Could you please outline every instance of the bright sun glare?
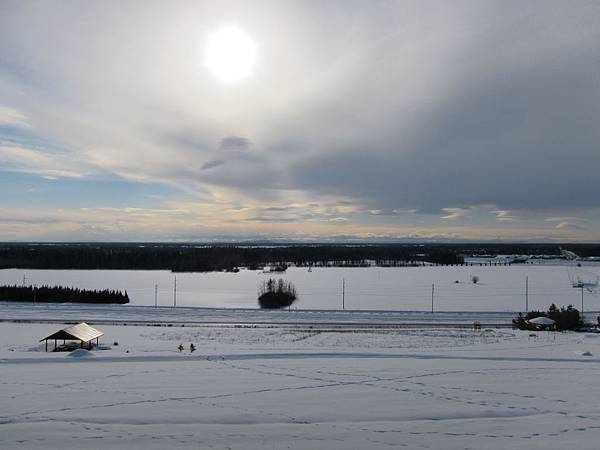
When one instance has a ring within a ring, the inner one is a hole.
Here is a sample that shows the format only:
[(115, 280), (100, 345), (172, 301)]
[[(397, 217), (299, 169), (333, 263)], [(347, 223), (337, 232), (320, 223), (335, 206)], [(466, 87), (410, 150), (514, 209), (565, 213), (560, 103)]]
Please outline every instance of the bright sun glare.
[(231, 26), (222, 28), (217, 31), (210, 36), (206, 46), (205, 63), (208, 68), (212, 71), (214, 75), (226, 83), (235, 82), (247, 77), (251, 74), (254, 64), (256, 53), (256, 46), (250, 37), (239, 28)]

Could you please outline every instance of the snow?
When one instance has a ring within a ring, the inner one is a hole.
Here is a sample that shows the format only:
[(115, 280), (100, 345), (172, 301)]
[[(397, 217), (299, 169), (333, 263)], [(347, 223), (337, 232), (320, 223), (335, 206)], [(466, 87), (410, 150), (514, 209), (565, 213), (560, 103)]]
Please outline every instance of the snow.
[(527, 322), (539, 325), (552, 325), (556, 322), (555, 321), (547, 317), (537, 317), (535, 318), (527, 321)]
[[(96, 325), (104, 334), (92, 358), (71, 358), (65, 353), (45, 352), (37, 340), (61, 327), (52, 323), (0, 323), (0, 446), (3, 450), (49, 448), (73, 449), (172, 448), (262, 449), (267, 448), (316, 449), (375, 449), (397, 447), (416, 449), (535, 449), (562, 448), (597, 449), (600, 430), (596, 392), (600, 366), (600, 341), (595, 334), (540, 333), (536, 340), (530, 340), (529, 333), (507, 329), (437, 328), (433, 325), (399, 329), (382, 323), (371, 329), (354, 325), (350, 317), (343, 329), (330, 326), (327, 318), (312, 322), (251, 327), (212, 323), (188, 323), (185, 327)], [(48, 320), (58, 319), (49, 311), (37, 312)], [(189, 343), (195, 344), (197, 351), (189, 353)], [(184, 352), (176, 350), (183, 343)]]
[[(579, 269), (573, 263), (544, 261), (539, 264), (504, 266), (463, 266), (383, 268), (376, 267), (360, 268), (314, 268), (311, 273), (305, 268), (290, 268), (283, 274), (265, 274), (261, 272), (242, 270), (238, 273), (213, 272), (207, 273), (177, 273), (177, 305), (216, 308), (257, 308), (257, 289), (262, 280), (269, 277), (282, 277), (294, 283), (299, 293), (299, 300), (293, 305), (293, 309), (318, 309), (329, 310), (342, 308), (342, 280), (345, 280), (345, 308), (355, 310), (386, 310), (419, 311), (431, 309), (431, 287), (435, 284), (434, 307), (436, 311), (522, 311), (525, 306), (525, 279), (529, 281), (529, 308), (545, 310), (554, 301), (560, 306), (571, 304), (579, 306), (581, 302), (581, 291), (571, 286), (572, 271), (586, 269), (585, 279), (593, 279), (600, 274), (600, 265), (584, 262), (585, 267)], [(75, 286), (80, 288), (128, 290), (132, 305), (154, 305), (154, 286), (158, 285), (158, 306), (173, 306), (174, 273), (166, 271), (70, 270), (42, 270), (0, 269), (0, 284), (22, 284), (24, 276), (27, 284), (41, 284)], [(585, 310), (600, 310), (600, 293), (585, 291)], [(476, 285), (471, 282), (472, 276), (478, 276), (480, 280)]]
[(73, 351), (69, 352), (67, 356), (75, 358), (87, 358), (95, 356), (92, 352), (85, 349), (80, 348)]
[(370, 311), (366, 310), (354, 311), (328, 310), (277, 310), (171, 307), (161, 307), (157, 308), (144, 306), (114, 305), (50, 304), (19, 303), (15, 302), (0, 302), (1, 319), (5, 320), (77, 322), (83, 321), (96, 324), (125, 323), (198, 324), (204, 323), (251, 324), (293, 324), (318, 323), (339, 326), (346, 324), (360, 325), (407, 324), (417, 325), (426, 323), (443, 324), (463, 324), (472, 325), (475, 320), (484, 325), (509, 325), (516, 314), (509, 312), (468, 312), (460, 311), (450, 312), (398, 311)]

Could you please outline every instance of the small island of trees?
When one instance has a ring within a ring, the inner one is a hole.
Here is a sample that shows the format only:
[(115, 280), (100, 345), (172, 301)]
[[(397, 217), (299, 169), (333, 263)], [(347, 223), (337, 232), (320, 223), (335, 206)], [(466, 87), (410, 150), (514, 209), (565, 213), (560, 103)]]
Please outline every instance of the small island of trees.
[(258, 302), (261, 308), (266, 309), (278, 309), (288, 307), (297, 299), (297, 292), (293, 284), (280, 278), (277, 280), (269, 278), (268, 280), (262, 282), (259, 288)]
[(129, 299), (127, 291), (123, 292), (115, 290), (90, 290), (59, 286), (49, 286), (45, 285), (37, 287), (33, 286), (3, 285), (0, 288), (0, 301), (54, 303), (79, 303), (102, 304), (124, 304), (129, 303)]

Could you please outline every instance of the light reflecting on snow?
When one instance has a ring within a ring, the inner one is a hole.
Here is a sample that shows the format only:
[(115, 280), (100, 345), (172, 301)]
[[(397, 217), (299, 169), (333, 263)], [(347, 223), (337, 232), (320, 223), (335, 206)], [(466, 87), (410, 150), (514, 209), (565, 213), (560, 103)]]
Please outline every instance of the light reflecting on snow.
[[(57, 324), (0, 323), (1, 415), (0, 449), (7, 450), (27, 448), (94, 449), (143, 448), (147, 450), (202, 448), (266, 449), (338, 449), (427, 448), (452, 450), (473, 449), (596, 449), (599, 431), (596, 396), (599, 365), (600, 341), (591, 334), (549, 333), (532, 340), (527, 332), (509, 330), (427, 329), (343, 333), (308, 330), (196, 327), (102, 326), (104, 350), (94, 351), (92, 358), (73, 358), (64, 353), (46, 353), (36, 339), (57, 329)], [(198, 348), (193, 354), (188, 350), (190, 342)]]
[[(174, 298), (174, 278), (177, 277), (177, 305), (225, 308), (257, 308), (257, 289), (260, 282), (267, 277), (282, 277), (293, 282), (299, 291), (299, 300), (293, 308), (302, 309), (342, 309), (342, 280), (345, 280), (345, 309), (378, 310), (430, 311), (431, 307), (431, 290), (434, 283), (434, 309), (438, 311), (521, 311), (525, 309), (525, 278), (529, 278), (529, 309), (545, 309), (553, 302), (559, 305), (572, 304), (579, 308), (581, 304), (581, 290), (572, 288), (566, 265), (542, 264), (536, 265), (383, 268), (314, 268), (311, 273), (305, 268), (289, 268), (285, 274), (265, 274), (261, 272), (242, 270), (238, 273), (213, 272), (207, 273), (173, 273), (166, 271), (135, 271), (35, 270), (11, 269), (0, 270), (0, 284), (21, 284), (25, 275), (26, 284), (64, 285), (92, 289), (115, 289), (128, 291), (132, 305), (154, 305), (154, 285), (158, 285), (158, 306), (172, 306)], [(584, 311), (596, 311), (600, 309), (600, 294), (584, 291)], [(600, 275), (600, 266), (590, 266), (586, 269)], [(474, 275), (480, 278), (475, 286), (471, 280)]]

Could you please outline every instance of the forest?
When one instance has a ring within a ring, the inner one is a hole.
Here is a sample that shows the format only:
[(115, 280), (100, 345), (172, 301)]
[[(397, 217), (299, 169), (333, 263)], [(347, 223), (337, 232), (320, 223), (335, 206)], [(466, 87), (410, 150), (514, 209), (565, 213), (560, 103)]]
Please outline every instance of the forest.
[(124, 304), (129, 303), (128, 293), (114, 290), (89, 290), (59, 286), (34, 286), (2, 285), (0, 288), (0, 301), (52, 303), (79, 303), (102, 304)]
[[(2, 243), (0, 247), (0, 268), (45, 269), (106, 269), (141, 270), (169, 270), (175, 272), (198, 272), (232, 270), (242, 266), (255, 269), (270, 265), (294, 264), (300, 266), (360, 266), (374, 264), (384, 266), (419, 265), (425, 263), (444, 265), (464, 264), (464, 256), (473, 255), (514, 254), (541, 255), (559, 255), (559, 246), (555, 244), (438, 244), (434, 243), (422, 244), (274, 244), (270, 243), (246, 244), (92, 243)], [(594, 244), (563, 245), (581, 256), (592, 256), (600, 254), (600, 245)]]

